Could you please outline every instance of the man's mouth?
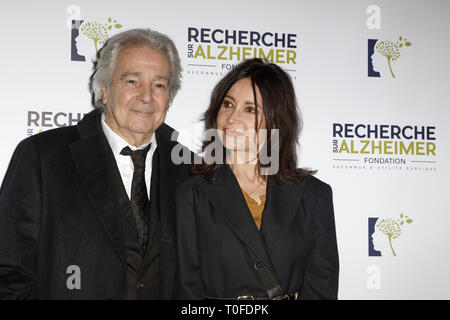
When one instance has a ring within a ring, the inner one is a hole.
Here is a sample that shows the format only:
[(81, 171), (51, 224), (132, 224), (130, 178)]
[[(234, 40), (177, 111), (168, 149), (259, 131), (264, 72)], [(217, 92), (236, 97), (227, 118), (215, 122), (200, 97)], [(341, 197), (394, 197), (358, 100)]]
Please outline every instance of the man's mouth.
[(154, 113), (151, 111), (135, 110), (131, 110), (131, 111), (140, 115), (147, 116), (151, 115), (152, 114)]

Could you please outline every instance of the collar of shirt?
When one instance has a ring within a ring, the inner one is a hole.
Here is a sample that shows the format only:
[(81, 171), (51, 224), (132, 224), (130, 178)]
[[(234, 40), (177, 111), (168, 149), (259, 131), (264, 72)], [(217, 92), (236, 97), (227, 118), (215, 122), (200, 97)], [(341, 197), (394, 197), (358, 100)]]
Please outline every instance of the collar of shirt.
[[(132, 179), (134, 167), (130, 156), (119, 154), (124, 147), (129, 146), (131, 150), (144, 149), (149, 143), (136, 147), (132, 146), (110, 128), (105, 121), (105, 116), (103, 112), (101, 119), (101, 124), (105, 135), (114, 155), (124, 186), (129, 197), (130, 197)], [(151, 146), (146, 158), (145, 167), (145, 176), (146, 186), (150, 196), (150, 186), (152, 166), (152, 158), (157, 146), (155, 133), (153, 133), (151, 140)]]
[[(120, 156), (120, 158), (122, 163), (132, 163), (129, 156), (125, 156), (120, 154), (121, 150), (128, 145), (132, 151), (145, 148), (150, 142), (152, 144), (148, 154), (152, 156), (157, 146), (156, 137), (154, 132), (149, 143), (137, 147), (131, 145), (120, 136), (116, 133), (107, 125), (105, 121), (105, 116), (103, 112), (101, 119), (101, 122), (104, 133), (110, 145), (113, 152), (114, 156)], [(147, 159), (152, 158), (147, 156)]]

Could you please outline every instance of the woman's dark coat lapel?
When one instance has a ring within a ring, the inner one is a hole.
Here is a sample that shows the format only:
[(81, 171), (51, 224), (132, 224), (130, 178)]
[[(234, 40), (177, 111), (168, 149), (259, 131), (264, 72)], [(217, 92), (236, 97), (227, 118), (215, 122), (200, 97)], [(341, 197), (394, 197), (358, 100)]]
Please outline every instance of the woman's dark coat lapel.
[(271, 253), (275, 250), (277, 245), (290, 225), (298, 208), (303, 192), (304, 184), (296, 185), (279, 184), (273, 179), (269, 177), (267, 189), (266, 205), (263, 213), (261, 231), (258, 230), (249, 210), (237, 180), (228, 165), (223, 165), (214, 172), (212, 182), (205, 186), (204, 190), (215, 209), (226, 223), (245, 244), (268, 266), (273, 266), (270, 257)]

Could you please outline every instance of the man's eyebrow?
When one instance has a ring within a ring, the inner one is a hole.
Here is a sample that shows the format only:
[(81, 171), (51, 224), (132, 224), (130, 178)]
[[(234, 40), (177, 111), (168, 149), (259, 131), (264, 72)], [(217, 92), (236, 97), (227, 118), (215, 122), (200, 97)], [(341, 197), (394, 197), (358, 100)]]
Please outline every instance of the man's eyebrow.
[(153, 78), (156, 80), (162, 80), (169, 81), (169, 77), (165, 76), (162, 76), (158, 75)]
[(139, 76), (142, 74), (139, 72), (127, 72), (123, 73), (120, 77), (121, 80), (129, 76)]
[[(127, 77), (131, 76), (135, 76), (138, 77), (142, 75), (142, 73), (140, 72), (135, 72), (127, 71), (129, 72), (125, 72), (120, 76), (120, 80), (122, 80)], [(157, 75), (153, 78), (156, 80), (162, 80), (169, 81), (169, 77), (165, 76), (161, 76)]]

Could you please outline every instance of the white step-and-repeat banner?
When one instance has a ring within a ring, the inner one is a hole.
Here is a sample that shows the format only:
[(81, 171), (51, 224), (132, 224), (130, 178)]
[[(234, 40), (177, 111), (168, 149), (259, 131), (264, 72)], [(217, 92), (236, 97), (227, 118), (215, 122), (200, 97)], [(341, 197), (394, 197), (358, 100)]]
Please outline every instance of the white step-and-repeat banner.
[(166, 122), (181, 132), (179, 140), (197, 152), (203, 126), (199, 120), (208, 103), (213, 86), (238, 62), (251, 57), (262, 57), (277, 63), (292, 76), (304, 122), (299, 149), (300, 166), (317, 169), (319, 178), (330, 184), (333, 189), (340, 262), (339, 299), (450, 299), (450, 213), (448, 204), (450, 149), (450, 1), (369, 1), (363, 0), (279, 1), (172, 1), (83, 1), (17, 1), (1, 3), (0, 16), (0, 137), (0, 179), (4, 175), (16, 144), (28, 136), (50, 129), (75, 124), (92, 109), (88, 85), (95, 54), (109, 37), (121, 31), (137, 27), (149, 27), (171, 36), (178, 48), (183, 66), (183, 85), (168, 113)]

